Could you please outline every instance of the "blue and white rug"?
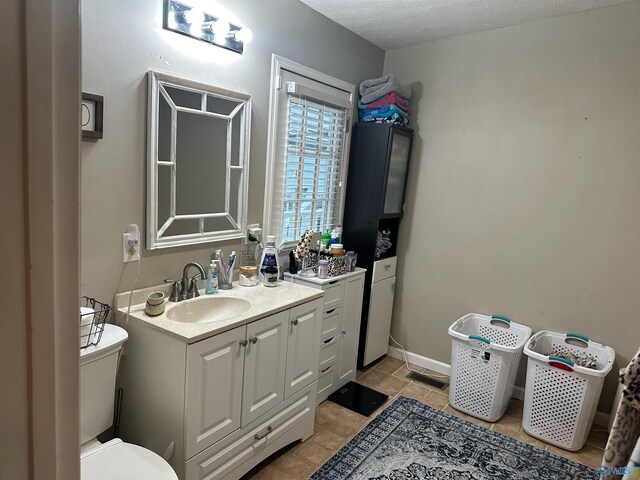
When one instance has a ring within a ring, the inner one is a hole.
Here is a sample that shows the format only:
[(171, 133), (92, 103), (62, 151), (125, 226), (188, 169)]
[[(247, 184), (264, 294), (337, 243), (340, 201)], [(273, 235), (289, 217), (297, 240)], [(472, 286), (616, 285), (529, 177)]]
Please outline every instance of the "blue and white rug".
[(379, 414), (350, 441), (331, 457), (311, 476), (311, 480), (487, 480), (590, 480), (599, 478), (598, 474), (590, 468), (563, 458), (437, 410), (412, 399), (400, 397)]

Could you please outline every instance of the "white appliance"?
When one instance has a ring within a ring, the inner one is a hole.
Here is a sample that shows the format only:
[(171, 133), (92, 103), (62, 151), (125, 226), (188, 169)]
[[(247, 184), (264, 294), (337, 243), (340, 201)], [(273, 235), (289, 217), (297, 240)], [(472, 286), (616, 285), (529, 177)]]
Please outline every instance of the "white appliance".
[(396, 276), (397, 257), (395, 256), (374, 262), (366, 333), (363, 362), (364, 366), (386, 354), (388, 350), (390, 329), (392, 316)]
[(80, 367), (80, 394), (81, 480), (178, 480), (177, 475), (163, 458), (147, 449), (115, 439), (102, 445), (97, 439), (97, 435), (108, 429), (112, 423), (114, 408), (116, 374), (120, 352), (128, 336), (125, 330), (115, 325), (105, 324), (100, 343), (96, 346), (91, 346), (81, 350)]

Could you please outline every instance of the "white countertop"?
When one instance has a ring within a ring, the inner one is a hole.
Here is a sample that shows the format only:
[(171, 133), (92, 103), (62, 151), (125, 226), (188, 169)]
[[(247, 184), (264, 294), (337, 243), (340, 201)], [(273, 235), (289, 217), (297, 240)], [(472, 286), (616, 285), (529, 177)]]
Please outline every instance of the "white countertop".
[(301, 280), (320, 285), (324, 285), (343, 279), (357, 275), (365, 273), (367, 269), (356, 267), (355, 271), (346, 273), (341, 275), (330, 277), (323, 279), (319, 278), (316, 276), (308, 276), (297, 274), (292, 274), (288, 272), (285, 272), (284, 275), (287, 279), (294, 279)]
[[(150, 316), (145, 313), (144, 308), (148, 294), (155, 291), (163, 291), (167, 299), (171, 289), (171, 285), (163, 285), (136, 290), (133, 294), (129, 321), (137, 322), (163, 332), (187, 343), (193, 343), (256, 320), (310, 301), (323, 296), (323, 291), (279, 280), (277, 287), (265, 287), (261, 284), (251, 287), (242, 287), (235, 281), (231, 290), (221, 290), (212, 297), (227, 297), (244, 299), (251, 303), (250, 308), (233, 319), (206, 323), (192, 323), (175, 321), (167, 318), (167, 313), (177, 306), (190, 302), (197, 302), (199, 298), (191, 299), (178, 302), (165, 301), (165, 310), (163, 314), (156, 316)], [(115, 301), (117, 320), (118, 325), (124, 325), (129, 299), (129, 292), (123, 292), (115, 295)], [(201, 290), (201, 296), (210, 297)]]

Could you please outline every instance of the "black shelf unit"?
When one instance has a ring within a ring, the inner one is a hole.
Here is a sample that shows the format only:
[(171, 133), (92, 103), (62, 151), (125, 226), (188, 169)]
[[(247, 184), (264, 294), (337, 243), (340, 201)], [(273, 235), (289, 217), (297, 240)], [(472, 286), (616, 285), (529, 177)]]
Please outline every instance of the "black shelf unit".
[[(351, 141), (345, 208), (343, 224), (343, 237), (349, 249), (358, 252), (358, 266), (366, 269), (358, 359), (358, 365), (362, 368), (369, 311), (369, 305), (374, 262), (381, 259), (395, 256), (398, 237), (398, 230), (404, 207), (406, 187), (413, 139), (413, 129), (390, 124), (359, 123), (354, 125)], [(377, 232), (385, 229), (390, 231), (391, 248), (380, 258), (375, 259), (377, 236)]]

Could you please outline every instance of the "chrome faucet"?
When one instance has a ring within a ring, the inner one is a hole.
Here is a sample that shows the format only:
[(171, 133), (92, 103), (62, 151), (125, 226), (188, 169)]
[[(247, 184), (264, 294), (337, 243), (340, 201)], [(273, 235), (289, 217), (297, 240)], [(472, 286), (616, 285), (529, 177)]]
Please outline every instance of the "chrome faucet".
[[(199, 296), (197, 285), (197, 277), (199, 274), (202, 279), (206, 279), (206, 274), (201, 265), (195, 262), (189, 262), (184, 266), (182, 280), (165, 279), (164, 282), (172, 284), (172, 289), (169, 298), (169, 302), (179, 302), (187, 299), (194, 298)], [(188, 273), (190, 267), (195, 267), (199, 271), (193, 277), (189, 278)]]
[[(199, 274), (202, 279), (206, 279), (206, 274), (202, 266), (196, 262), (189, 262), (184, 266), (181, 284), (180, 300), (190, 299), (199, 296), (197, 285), (197, 275)], [(190, 278), (189, 279), (188, 272), (190, 267), (194, 267), (198, 270), (197, 274)]]

